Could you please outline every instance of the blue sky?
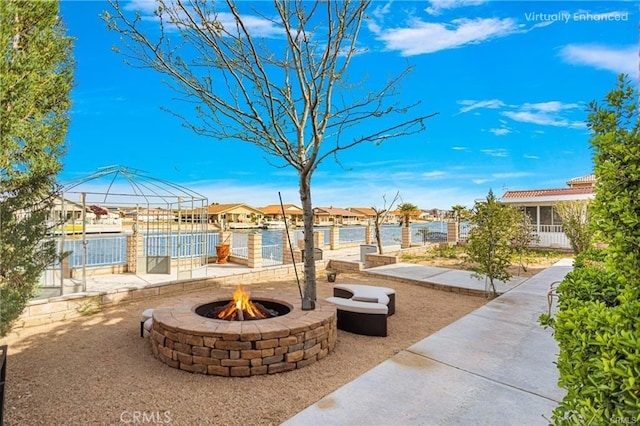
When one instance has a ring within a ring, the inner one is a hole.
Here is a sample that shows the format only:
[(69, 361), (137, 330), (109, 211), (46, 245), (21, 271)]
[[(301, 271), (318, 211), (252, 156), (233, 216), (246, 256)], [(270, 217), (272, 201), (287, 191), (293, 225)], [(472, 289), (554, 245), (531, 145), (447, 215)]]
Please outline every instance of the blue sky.
[[(568, 2), (443, 0), (439, 1), (374, 1), (357, 43), (363, 52), (355, 57), (349, 72), (358, 79), (367, 76), (366, 84), (375, 84), (410, 64), (415, 70), (403, 81), (401, 96), (405, 102), (421, 101), (416, 114), (440, 113), (426, 121), (426, 132), (378, 145), (360, 145), (342, 153), (339, 164), (330, 159), (322, 163), (312, 179), (313, 206), (380, 206), (399, 190), (402, 200), (425, 208), (449, 208), (456, 203), (471, 206), (491, 189), (499, 196), (506, 190), (563, 187), (568, 179), (592, 173), (592, 155), (586, 123), (588, 102), (602, 99), (613, 87), (618, 73), (627, 73), (634, 81), (638, 75), (638, 3), (627, 1), (572, 1)], [(286, 203), (300, 204), (295, 170), (272, 167), (261, 150), (250, 144), (215, 140), (197, 135), (182, 126), (181, 121), (160, 108), (173, 106), (176, 96), (153, 71), (129, 67), (111, 47), (119, 44), (118, 33), (109, 32), (98, 14), (111, 7), (103, 1), (61, 1), (61, 14), (69, 35), (75, 38), (76, 77), (64, 169), (60, 177), (61, 182), (77, 179), (108, 165), (121, 165), (145, 171), (152, 176), (184, 185), (206, 196), (210, 202), (229, 203), (242, 202), (257, 206), (278, 203), (278, 191)], [(149, 10), (149, 2), (129, 2), (128, 7)]]

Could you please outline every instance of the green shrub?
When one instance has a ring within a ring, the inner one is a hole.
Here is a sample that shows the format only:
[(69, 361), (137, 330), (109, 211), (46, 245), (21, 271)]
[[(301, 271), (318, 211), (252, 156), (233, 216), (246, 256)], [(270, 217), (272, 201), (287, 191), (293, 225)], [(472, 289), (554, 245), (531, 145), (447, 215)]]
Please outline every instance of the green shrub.
[(552, 327), (560, 349), (557, 364), (560, 374), (559, 385), (567, 390), (567, 394), (553, 413), (553, 421), (557, 424), (602, 425), (640, 423), (640, 166), (640, 132), (636, 89), (621, 76), (617, 88), (608, 94), (603, 107), (590, 103), (589, 127), (593, 133), (591, 141), (595, 152), (594, 158), (597, 183), (596, 197), (592, 208), (595, 230), (608, 247), (605, 251), (590, 249), (576, 257), (575, 268), (556, 289), (559, 296), (558, 309), (554, 319), (544, 314), (540, 319), (543, 325)]
[(567, 394), (554, 412), (553, 419), (556, 424), (579, 424), (608, 425), (618, 423), (640, 422), (640, 393), (638, 393), (638, 380), (640, 380), (640, 348), (638, 319), (640, 315), (640, 301), (609, 307), (602, 301), (589, 301), (560, 310), (555, 317), (555, 338), (558, 342), (560, 350), (557, 363), (560, 374), (559, 385), (567, 390)]
[(595, 248), (589, 248), (576, 256), (574, 262), (574, 268), (580, 268), (589, 265), (602, 265), (606, 258), (606, 251), (601, 249)]

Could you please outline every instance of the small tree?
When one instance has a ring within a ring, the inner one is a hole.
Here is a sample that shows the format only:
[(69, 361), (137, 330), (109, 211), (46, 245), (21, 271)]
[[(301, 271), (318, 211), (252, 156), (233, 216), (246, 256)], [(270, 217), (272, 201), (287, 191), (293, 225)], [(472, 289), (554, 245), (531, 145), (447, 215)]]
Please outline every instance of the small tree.
[(518, 210), (513, 207), (501, 204), (495, 196), (491, 189), (485, 200), (476, 203), (473, 210), (473, 215), (470, 220), (473, 226), (468, 236), (466, 248), (470, 260), (474, 265), (475, 276), (488, 280), (488, 289), (489, 297), (496, 297), (495, 280), (507, 281), (512, 277), (508, 270), (513, 252), (511, 242), (516, 234), (517, 225), (521, 217)]
[(350, 82), (348, 71), (352, 58), (357, 54), (358, 37), (370, 1), (302, 1), (246, 2), (193, 0), (189, 1), (156, 0), (157, 8), (151, 16), (143, 17), (139, 11), (131, 11), (128, 2), (123, 7), (118, 0), (110, 0), (115, 15), (105, 12), (103, 17), (109, 28), (120, 33), (127, 58), (136, 66), (151, 68), (169, 78), (166, 82), (196, 108), (192, 115), (174, 112), (192, 131), (215, 139), (248, 142), (260, 148), (272, 159), (296, 170), (304, 223), (304, 274), (303, 309), (313, 309), (316, 298), (316, 276), (313, 234), (313, 210), (311, 198), (311, 177), (322, 161), (362, 143), (378, 143), (424, 131), (424, 119), (436, 114), (405, 117), (418, 103), (405, 104), (389, 98), (397, 96), (400, 81), (411, 69), (406, 69), (376, 89), (364, 90), (359, 84)]
[(570, 201), (561, 201), (554, 204), (553, 208), (562, 221), (563, 228), (566, 235), (570, 242), (572, 249), (576, 255), (592, 247), (594, 231), (590, 224), (590, 201), (572, 200)]
[(511, 242), (511, 247), (518, 257), (518, 261), (519, 265), (518, 270), (518, 275), (520, 274), (520, 270), (527, 271), (528, 262), (525, 261), (524, 255), (527, 249), (535, 242), (539, 242), (539, 237), (534, 232), (535, 228), (532, 222), (531, 217), (522, 210), (518, 210), (519, 215), (518, 223), (515, 225), (513, 238)]
[(0, 44), (3, 50), (0, 63), (0, 338), (9, 331), (12, 323), (22, 312), (26, 303), (35, 294), (41, 273), (56, 257), (54, 241), (46, 241), (51, 225), (47, 221), (53, 205), (56, 191), (55, 178), (61, 167), (59, 159), (63, 154), (63, 146), (68, 124), (69, 95), (73, 78), (72, 44), (60, 21), (58, 2), (53, 1), (39, 2), (7, 0), (0, 2)]
[(404, 222), (404, 226), (408, 228), (410, 225), (411, 218), (419, 214), (419, 210), (417, 206), (411, 203), (403, 203), (398, 205), (398, 209), (403, 219), (401, 226)]
[(378, 254), (383, 254), (383, 248), (381, 230), (381, 224), (386, 221), (394, 205), (399, 198), (399, 192), (397, 192), (387, 208), (386, 196), (383, 194), (383, 207), (381, 208), (371, 207), (375, 214), (374, 223), (374, 237), (377, 243), (378, 249)]

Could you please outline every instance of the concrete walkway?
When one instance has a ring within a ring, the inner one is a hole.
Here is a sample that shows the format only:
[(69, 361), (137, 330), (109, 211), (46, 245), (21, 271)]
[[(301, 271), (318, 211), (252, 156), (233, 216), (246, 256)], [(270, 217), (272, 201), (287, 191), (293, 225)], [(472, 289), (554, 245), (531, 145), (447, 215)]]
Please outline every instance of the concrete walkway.
[[(553, 410), (565, 393), (557, 385), (558, 374), (554, 363), (557, 353), (557, 346), (549, 330), (544, 330), (538, 323), (538, 316), (547, 310), (547, 293), (550, 283), (562, 279), (572, 268), (570, 260), (560, 262), (525, 281), (514, 285), (506, 293), (470, 314), (401, 352), (286, 421), (285, 425), (542, 425), (548, 424)], [(433, 278), (433, 268), (414, 267), (400, 264), (389, 267), (374, 268), (382, 274), (399, 274), (406, 278), (428, 280)], [(478, 285), (471, 282), (470, 274), (460, 274), (456, 277), (458, 285)]]

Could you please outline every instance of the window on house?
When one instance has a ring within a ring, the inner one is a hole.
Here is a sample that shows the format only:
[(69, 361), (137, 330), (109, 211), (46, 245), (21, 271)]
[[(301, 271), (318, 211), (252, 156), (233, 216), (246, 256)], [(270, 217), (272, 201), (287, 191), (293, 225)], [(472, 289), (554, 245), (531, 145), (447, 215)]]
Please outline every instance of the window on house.
[(552, 207), (550, 206), (541, 206), (539, 207), (540, 215), (540, 224), (543, 225), (551, 225), (553, 224)]
[(535, 206), (528, 206), (526, 207), (525, 208), (525, 212), (529, 217), (531, 221), (532, 224), (536, 225), (538, 222), (537, 211), (537, 207)]
[(552, 219), (554, 225), (562, 225), (562, 220), (555, 209), (552, 209), (553, 215)]

